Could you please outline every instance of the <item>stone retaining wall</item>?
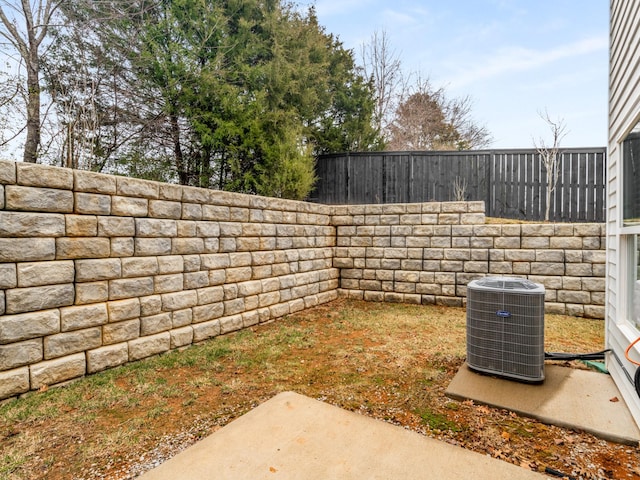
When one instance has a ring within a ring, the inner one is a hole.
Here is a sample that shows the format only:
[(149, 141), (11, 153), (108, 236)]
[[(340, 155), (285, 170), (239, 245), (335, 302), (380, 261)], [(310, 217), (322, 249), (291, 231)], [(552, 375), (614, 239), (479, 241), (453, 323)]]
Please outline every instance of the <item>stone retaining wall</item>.
[(339, 293), (365, 300), (463, 305), (469, 280), (490, 274), (522, 275), (547, 287), (547, 311), (599, 318), (604, 317), (604, 233), (600, 224), (524, 225), (485, 225), (483, 202), (350, 206), (329, 206), (236, 194), (46, 166), (0, 161), (0, 400), (194, 343), (336, 299)]
[(172, 185), (24, 163), (0, 162), (0, 398), (5, 398), (194, 343), (326, 302), (337, 298), (338, 270), (332, 266), (336, 229), (330, 225), (330, 208), (325, 206)]
[(340, 269), (340, 293), (363, 300), (463, 306), (466, 296), (466, 286), (471, 280), (489, 275), (510, 275), (524, 277), (546, 286), (546, 312), (604, 319), (605, 259), (604, 224), (485, 224), (484, 202), (433, 203), (417, 204), (336, 206), (331, 222), (337, 226), (337, 244), (333, 265)]

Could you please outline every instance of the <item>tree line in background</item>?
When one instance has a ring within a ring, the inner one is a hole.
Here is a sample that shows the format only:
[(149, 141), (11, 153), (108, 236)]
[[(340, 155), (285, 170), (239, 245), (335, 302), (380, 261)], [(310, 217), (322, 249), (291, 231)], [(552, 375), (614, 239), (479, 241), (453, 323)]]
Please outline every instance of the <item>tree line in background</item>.
[(305, 12), (286, 0), (0, 0), (1, 46), (11, 65), (20, 65), (14, 74), (9, 67), (0, 80), (0, 146), (9, 144), (17, 135), (25, 135), (23, 160), (226, 190), (289, 198), (305, 198), (314, 185), (314, 156), (343, 151), (457, 149), (479, 148), (491, 140), (487, 131), (470, 120), (470, 99), (447, 99), (444, 90), (434, 90), (427, 81), (410, 82), (384, 34), (376, 33), (362, 49), (362, 67), (357, 64), (354, 54), (319, 24), (313, 7)]

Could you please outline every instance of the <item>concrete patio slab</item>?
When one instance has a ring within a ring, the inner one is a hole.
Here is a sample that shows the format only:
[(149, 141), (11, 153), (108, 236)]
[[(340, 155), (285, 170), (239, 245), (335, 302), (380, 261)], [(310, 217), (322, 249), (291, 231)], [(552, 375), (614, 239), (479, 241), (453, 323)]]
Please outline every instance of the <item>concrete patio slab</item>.
[(458, 447), (434, 440), (396, 426), (326, 404), (292, 392), (286, 392), (278, 395), (154, 469), (141, 476), (141, 480), (268, 479), (342, 480), (385, 479), (419, 479), (532, 480), (548, 478), (541, 474)]
[(640, 432), (612, 378), (608, 374), (553, 365), (545, 365), (545, 379), (542, 384), (533, 385), (476, 373), (470, 370), (466, 363), (460, 369), (444, 393), (453, 399), (470, 399), (478, 403), (509, 410), (525, 416), (537, 419), (544, 423), (585, 431), (607, 440), (625, 444), (637, 445), (640, 440)]

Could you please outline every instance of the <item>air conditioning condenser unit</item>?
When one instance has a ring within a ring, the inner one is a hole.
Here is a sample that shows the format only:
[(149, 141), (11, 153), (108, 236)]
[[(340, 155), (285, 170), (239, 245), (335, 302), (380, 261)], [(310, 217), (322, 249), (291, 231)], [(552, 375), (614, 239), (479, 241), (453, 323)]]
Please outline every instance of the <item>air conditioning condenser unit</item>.
[(487, 277), (469, 282), (467, 288), (467, 364), (472, 370), (525, 382), (535, 383), (544, 381), (544, 308), (545, 290), (544, 286), (522, 278), (510, 277)]

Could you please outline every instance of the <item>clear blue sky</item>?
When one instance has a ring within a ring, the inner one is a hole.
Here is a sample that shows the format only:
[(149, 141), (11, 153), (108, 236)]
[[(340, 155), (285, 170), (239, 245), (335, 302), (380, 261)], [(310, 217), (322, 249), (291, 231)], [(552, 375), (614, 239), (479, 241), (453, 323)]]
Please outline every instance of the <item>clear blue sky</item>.
[(450, 96), (471, 96), (473, 100), (473, 116), (477, 122), (485, 125), (494, 137), (494, 148), (529, 148), (533, 146), (532, 138), (549, 137), (548, 128), (537, 113), (546, 109), (552, 119), (564, 118), (569, 132), (561, 144), (566, 147), (607, 146), (609, 1), (603, 0), (297, 0), (301, 6), (315, 4), (320, 24), (341, 39), (345, 47), (353, 49), (359, 58), (360, 45), (369, 40), (374, 30), (384, 30), (401, 58), (405, 72), (418, 71), (437, 88), (444, 86)]

